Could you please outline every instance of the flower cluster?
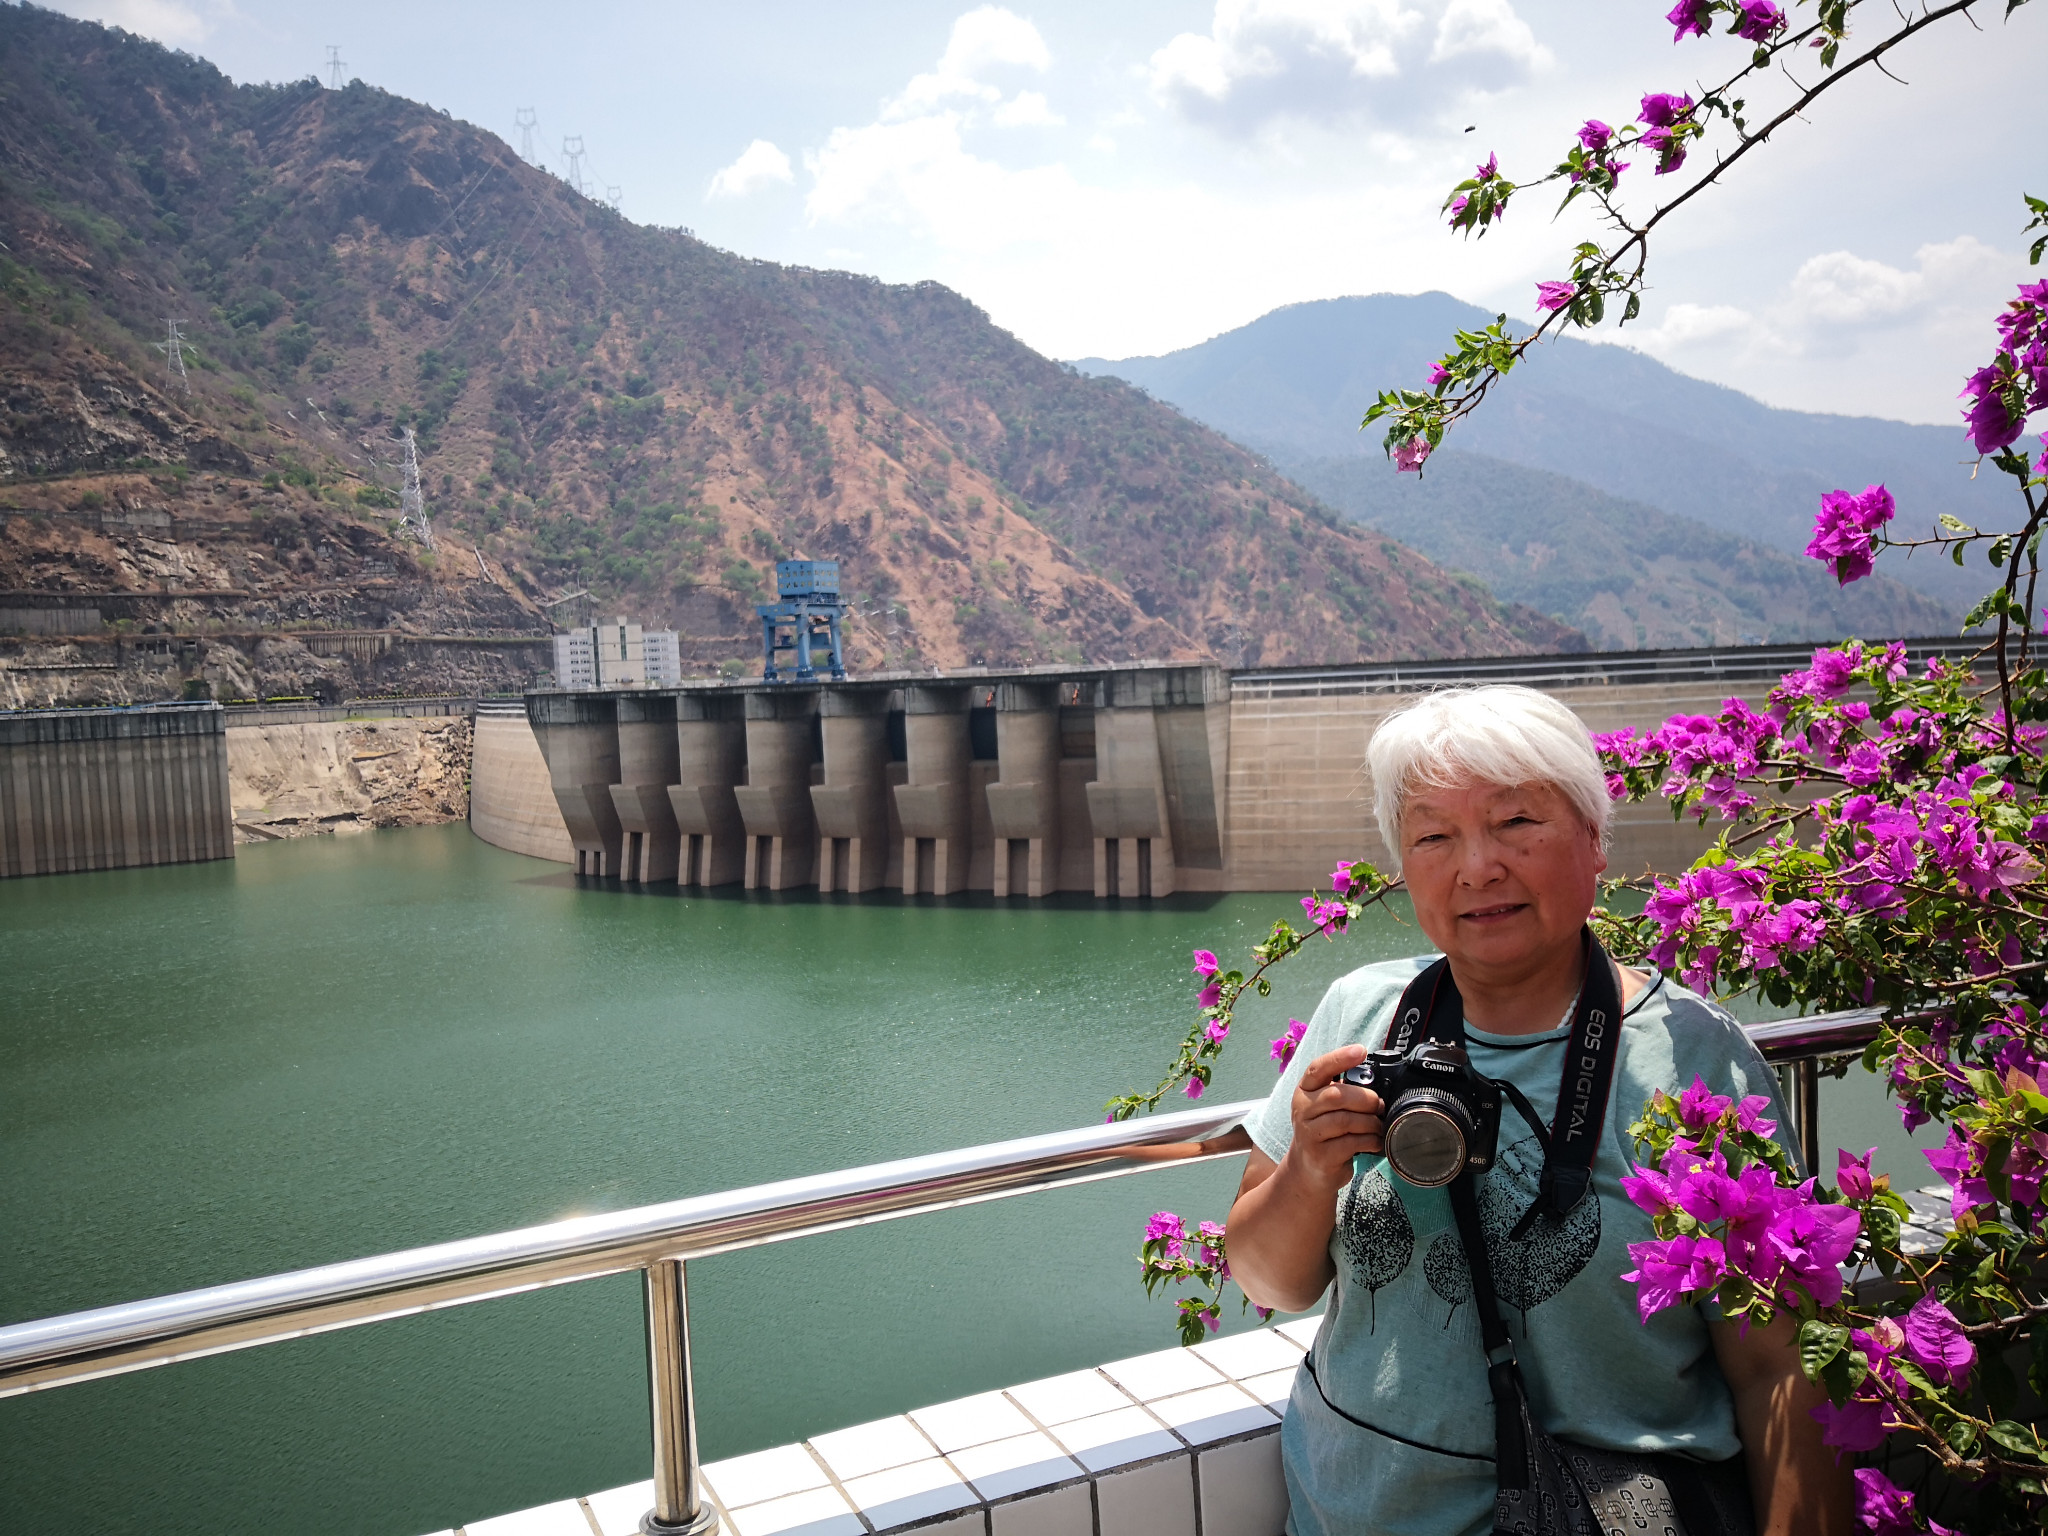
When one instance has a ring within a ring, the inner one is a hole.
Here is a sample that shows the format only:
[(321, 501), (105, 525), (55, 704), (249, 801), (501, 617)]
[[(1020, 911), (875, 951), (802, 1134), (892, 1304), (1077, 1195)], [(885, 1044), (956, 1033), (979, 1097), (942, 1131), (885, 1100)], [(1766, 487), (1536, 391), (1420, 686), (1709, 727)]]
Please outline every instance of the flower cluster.
[(1854, 1249), (1863, 1219), (1855, 1208), (1822, 1200), (1812, 1178), (1795, 1184), (1785, 1154), (1770, 1139), (1776, 1123), (1762, 1117), (1767, 1098), (1717, 1096), (1698, 1078), (1678, 1099), (1660, 1092), (1632, 1132), (1658, 1156), (1622, 1182), (1630, 1199), (1653, 1218), (1659, 1237), (1629, 1245), (1636, 1268), (1624, 1277), (1637, 1284), (1639, 1310), (1644, 1318), (1677, 1303), (1716, 1295), (1725, 1309), (1765, 1323), (1779, 1307), (1808, 1313), (1839, 1303), (1843, 1288), (1840, 1266)]
[(1895, 516), (1894, 499), (1882, 485), (1872, 485), (1859, 495), (1839, 490), (1824, 494), (1814, 533), (1805, 551), (1809, 557), (1828, 563), (1842, 586), (1870, 574), (1873, 567), (1873, 535)]
[[(1212, 1080), (1214, 1064), (1229, 1039), (1237, 1003), (1248, 992), (1261, 997), (1270, 995), (1271, 985), (1265, 974), (1272, 965), (1292, 956), (1315, 935), (1334, 940), (1370, 906), (1380, 902), (1399, 885), (1360, 860), (1340, 863), (1331, 874), (1332, 896), (1312, 892), (1301, 901), (1307, 925), (1299, 930), (1283, 919), (1253, 951), (1250, 971), (1225, 966), (1210, 948), (1192, 951), (1192, 973), (1198, 985), (1195, 1000), (1198, 1013), (1167, 1076), (1149, 1093), (1126, 1095), (1109, 1101), (1105, 1119), (1113, 1123), (1152, 1108), (1177, 1087), (1188, 1100), (1200, 1100)], [(1273, 1054), (1284, 1068), (1293, 1051), (1290, 1043), (1283, 1055), (1280, 1041), (1274, 1041)]]
[(1658, 155), (1658, 161), (1653, 174), (1664, 175), (1682, 168), (1686, 158), (1688, 140), (1699, 136), (1703, 129), (1694, 117), (1695, 101), (1689, 94), (1653, 93), (1642, 97), (1638, 120), (1646, 126), (1635, 141)]
[[(1964, 413), (1970, 439), (1980, 454), (1992, 454), (2009, 447), (2021, 436), (2030, 415), (2048, 408), (2048, 279), (2019, 287), (2018, 294), (1996, 320), (2001, 342), (1992, 362), (1970, 376), (1961, 395), (1970, 402)], [(2048, 452), (2044, 452), (2039, 472), (2048, 475)]]
[[(1204, 1220), (1191, 1229), (1175, 1212), (1155, 1212), (1147, 1226), (1140, 1256), (1141, 1274), (1148, 1296), (1163, 1288), (1184, 1286), (1191, 1282), (1207, 1291), (1205, 1295), (1184, 1295), (1176, 1298), (1177, 1326), (1183, 1344), (1197, 1343), (1220, 1327), (1222, 1289), (1231, 1280), (1224, 1225)], [(1254, 1308), (1262, 1320), (1272, 1317), (1271, 1309)]]

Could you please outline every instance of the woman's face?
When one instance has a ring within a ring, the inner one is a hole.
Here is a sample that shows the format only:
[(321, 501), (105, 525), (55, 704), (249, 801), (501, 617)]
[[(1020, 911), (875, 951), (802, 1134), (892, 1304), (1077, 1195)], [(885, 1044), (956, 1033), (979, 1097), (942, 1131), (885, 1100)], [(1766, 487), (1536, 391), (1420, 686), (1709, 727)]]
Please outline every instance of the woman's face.
[(1597, 834), (1558, 789), (1546, 783), (1512, 787), (1478, 782), (1414, 793), (1407, 799), (1402, 822), (1402, 869), (1422, 930), (1450, 959), (1455, 971), (1474, 980), (1507, 982), (1542, 969), (1568, 948), (1575, 958), (1579, 931), (1596, 899), (1598, 878), (1608, 865)]

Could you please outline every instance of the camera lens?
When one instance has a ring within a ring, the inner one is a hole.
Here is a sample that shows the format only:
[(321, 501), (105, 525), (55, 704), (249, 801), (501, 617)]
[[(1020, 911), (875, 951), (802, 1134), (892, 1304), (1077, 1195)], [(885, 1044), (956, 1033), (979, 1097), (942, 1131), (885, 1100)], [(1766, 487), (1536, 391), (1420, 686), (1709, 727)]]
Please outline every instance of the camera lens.
[(1419, 1088), (1402, 1095), (1386, 1126), (1383, 1143), (1386, 1157), (1398, 1175), (1418, 1187), (1439, 1187), (1452, 1181), (1466, 1165), (1472, 1120), (1464, 1104), (1456, 1096), (1436, 1089)]

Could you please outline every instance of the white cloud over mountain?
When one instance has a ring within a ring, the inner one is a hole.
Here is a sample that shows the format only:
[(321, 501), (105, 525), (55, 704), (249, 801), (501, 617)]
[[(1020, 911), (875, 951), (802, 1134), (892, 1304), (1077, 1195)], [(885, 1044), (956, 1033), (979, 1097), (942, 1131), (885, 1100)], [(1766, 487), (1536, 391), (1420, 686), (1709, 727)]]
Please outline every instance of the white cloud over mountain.
[(788, 155), (771, 141), (757, 138), (730, 164), (718, 171), (712, 179), (706, 194), (707, 201), (723, 198), (742, 198), (763, 187), (777, 183), (788, 184), (794, 181), (794, 170)]
[(1151, 56), (1148, 80), (1158, 98), (1185, 117), (1225, 131), (1245, 133), (1281, 117), (1323, 122), (1351, 119), (1397, 125), (1456, 106), (1473, 95), (1519, 84), (1554, 61), (1508, 0), (1218, 0), (1208, 33), (1181, 32)]

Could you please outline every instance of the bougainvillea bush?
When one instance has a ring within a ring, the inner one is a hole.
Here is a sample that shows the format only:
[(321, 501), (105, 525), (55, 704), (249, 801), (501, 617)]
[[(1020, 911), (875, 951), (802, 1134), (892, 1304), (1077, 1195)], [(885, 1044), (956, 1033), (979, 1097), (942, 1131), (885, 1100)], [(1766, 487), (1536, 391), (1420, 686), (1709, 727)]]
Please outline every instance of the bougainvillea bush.
[[(2014, 494), (2010, 526), (1981, 530), (1945, 517), (1922, 537), (1897, 534), (1917, 521), (1881, 484), (1823, 496), (1808, 551), (1845, 583), (1864, 578), (1887, 548), (1988, 560), (1993, 587), (1963, 624), (1984, 643), (1970, 659), (1912, 661), (1900, 644), (1851, 642), (1822, 649), (1758, 700), (1597, 738), (1616, 800), (1660, 799), (1719, 834), (1709, 851), (1677, 877), (1633, 882), (1641, 904), (1614, 902), (1594, 914), (1599, 936), (1620, 962), (1662, 970), (1707, 995), (1756, 994), (1789, 1012), (1876, 1009), (1883, 1021), (1860, 1066), (1882, 1076), (1908, 1130), (1932, 1126), (1942, 1143), (1922, 1155), (1949, 1196), (1945, 1239), (1937, 1252), (1903, 1252), (1906, 1203), (1862, 1151), (1836, 1149), (1833, 1168), (1798, 1171), (1761, 1099), (1732, 1102), (1696, 1085), (1643, 1107), (1633, 1127), (1640, 1173), (1625, 1186), (1657, 1231), (1631, 1253), (1641, 1314), (1708, 1299), (1755, 1324), (1793, 1316), (1802, 1366), (1831, 1399), (1818, 1413), (1827, 1443), (1856, 1462), (1862, 1523), (1877, 1533), (2040, 1531), (2048, 1521), (2048, 1022), (2048, 657), (2042, 654), (2039, 553), (2048, 504), (2048, 421), (2048, 281), (2024, 284), (1996, 319), (1990, 359), (1964, 382), (1962, 414), (1974, 472), (2005, 476)], [(1882, 12), (1882, 35), (1859, 53), (1851, 34), (1859, 5), (1836, 0), (1786, 10), (1765, 0), (1680, 0), (1668, 17), (1680, 44), (1721, 32), (1741, 40), (1747, 62), (1718, 87), (1647, 94), (1626, 126), (1588, 119), (1554, 172), (1567, 204), (1589, 195), (1618, 241), (1578, 245), (1569, 276), (1538, 285), (1539, 327), (1518, 337), (1507, 320), (1458, 336), (1423, 388), (1385, 391), (1370, 411), (1398, 468), (1419, 473), (1444, 434), (1555, 324), (1598, 325), (1617, 296), (1622, 321), (1638, 313), (1650, 230), (1840, 80), (1932, 23), (1971, 12), (1973, 0)], [(1111, 1101), (1113, 1119), (1150, 1108), (1174, 1090), (1200, 1098), (1243, 995), (1269, 992), (1268, 971), (1318, 934), (1334, 938), (1399, 884), (1356, 861), (1334, 871), (1332, 894), (1304, 897), (1306, 924), (1279, 923), (1242, 970), (1196, 952), (1197, 1018), (1167, 1076), (1149, 1093)], [(1184, 1341), (1218, 1327), (1229, 1268), (1223, 1227), (1155, 1215), (1140, 1258), (1148, 1288), (1174, 1292)], [(1463, 234), (1485, 234), (1519, 190), (1492, 157), (1446, 199), (1447, 221)], [(1624, 173), (1672, 174), (1717, 133), (1733, 136), (1706, 172), (1643, 218), (1618, 200)], [(1796, 48), (1820, 74), (1765, 120), (1739, 95)], [(1293, 1020), (1269, 1050), (1283, 1067), (1302, 1038)], [(2048, 228), (2048, 202), (2028, 196), (2026, 234)]]

